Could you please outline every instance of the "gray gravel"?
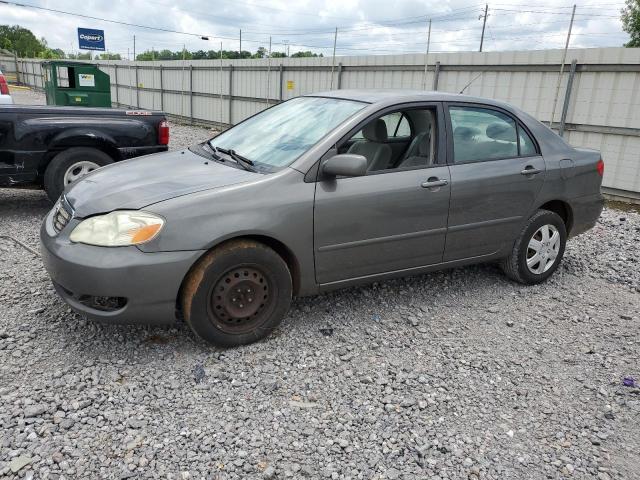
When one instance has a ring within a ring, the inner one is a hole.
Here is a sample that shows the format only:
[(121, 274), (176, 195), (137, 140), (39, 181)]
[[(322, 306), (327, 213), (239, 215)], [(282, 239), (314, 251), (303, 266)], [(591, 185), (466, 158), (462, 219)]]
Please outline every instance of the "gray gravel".
[[(528, 479), (559, 478), (636, 479), (640, 468), (640, 389), (621, 385), (624, 377), (640, 378), (640, 269), (638, 263), (640, 213), (606, 209), (596, 228), (570, 242), (561, 268), (546, 284), (528, 288), (510, 282), (492, 265), (456, 269), (296, 300), (281, 327), (264, 342), (232, 350), (215, 349), (196, 339), (184, 324), (169, 328), (111, 326), (92, 323), (75, 314), (55, 295), (39, 258), (7, 239), (0, 240), (0, 478), (188, 478), (477, 479)], [(0, 190), (0, 235), (10, 235), (36, 248), (38, 227), (50, 205), (41, 191)], [(209, 136), (206, 130), (173, 126), (173, 148)]]

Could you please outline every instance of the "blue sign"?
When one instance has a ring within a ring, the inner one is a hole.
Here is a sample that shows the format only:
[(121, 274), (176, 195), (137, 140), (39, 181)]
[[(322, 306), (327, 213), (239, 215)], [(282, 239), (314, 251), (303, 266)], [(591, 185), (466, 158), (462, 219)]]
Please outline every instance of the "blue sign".
[(88, 50), (92, 50), (105, 51), (105, 44), (104, 31), (94, 29), (78, 28), (78, 33), (79, 49)]

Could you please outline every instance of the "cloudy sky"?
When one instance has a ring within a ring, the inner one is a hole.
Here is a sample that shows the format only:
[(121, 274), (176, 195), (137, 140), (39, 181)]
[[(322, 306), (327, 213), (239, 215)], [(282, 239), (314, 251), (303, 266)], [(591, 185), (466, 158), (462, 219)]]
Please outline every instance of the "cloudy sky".
[[(180, 50), (184, 44), (188, 50), (218, 50), (221, 40), (225, 50), (238, 49), (239, 30), (242, 29), (243, 49), (254, 51), (261, 46), (268, 47), (270, 35), (274, 51), (283, 51), (289, 44), (290, 52), (310, 50), (327, 55), (331, 54), (335, 27), (338, 27), (337, 55), (350, 55), (405, 53), (423, 53), (426, 47), (428, 18), (432, 18), (431, 51), (477, 50), (480, 42), (484, 5), (469, 0), (241, 0), (20, 0), (20, 4), (37, 6), (138, 25), (132, 26), (0, 3), (0, 23), (17, 24), (30, 29), (39, 37), (45, 37), (52, 48), (60, 48), (66, 51), (77, 50), (77, 27), (104, 29), (107, 50), (126, 56), (132, 53), (135, 34), (137, 53), (150, 48)], [(562, 48), (566, 39), (572, 4), (550, 1), (496, 0), (509, 3), (490, 3), (484, 46), (485, 51)], [(623, 0), (589, 0), (577, 5), (571, 47), (620, 46), (629, 39), (622, 29), (619, 15)], [(141, 27), (152, 27), (191, 34), (164, 32)], [(210, 41), (200, 39), (201, 35), (210, 36)]]

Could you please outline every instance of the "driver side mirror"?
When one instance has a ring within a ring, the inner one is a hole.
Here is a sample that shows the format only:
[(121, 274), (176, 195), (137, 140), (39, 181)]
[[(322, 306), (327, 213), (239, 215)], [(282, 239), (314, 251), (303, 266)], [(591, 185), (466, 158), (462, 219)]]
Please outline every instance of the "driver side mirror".
[(367, 159), (361, 155), (345, 153), (336, 155), (324, 161), (321, 168), (322, 175), (326, 177), (332, 177), (343, 176), (347, 177), (364, 176), (367, 172)]

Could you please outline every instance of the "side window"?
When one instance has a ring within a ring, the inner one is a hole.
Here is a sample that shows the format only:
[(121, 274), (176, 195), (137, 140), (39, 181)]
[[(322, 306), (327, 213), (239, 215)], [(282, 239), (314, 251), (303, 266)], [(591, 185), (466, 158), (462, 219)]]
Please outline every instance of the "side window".
[[(381, 117), (386, 126), (388, 138), (405, 138), (411, 136), (411, 130), (409, 122), (406, 116), (401, 112), (395, 112)], [(354, 139), (363, 139), (364, 137), (361, 130), (352, 137)]]
[(514, 120), (509, 116), (495, 110), (476, 107), (460, 107), (449, 108), (453, 131), (454, 163), (474, 162), (513, 157), (518, 157), (517, 127)]
[[(393, 112), (370, 120), (364, 127), (349, 138), (345, 139), (338, 144), (337, 149), (339, 153), (352, 153), (364, 156), (367, 161), (367, 169), (368, 173), (426, 167), (435, 163), (436, 123), (436, 110), (433, 106)], [(390, 142), (389, 139), (398, 139)]]
[(519, 127), (518, 129), (519, 135), (520, 152), (520, 156), (524, 156), (535, 155), (537, 154), (536, 148), (534, 142), (524, 129)]
[(408, 120), (406, 116), (404, 114), (401, 118), (394, 134), (395, 137), (407, 137), (411, 135), (411, 128)]

